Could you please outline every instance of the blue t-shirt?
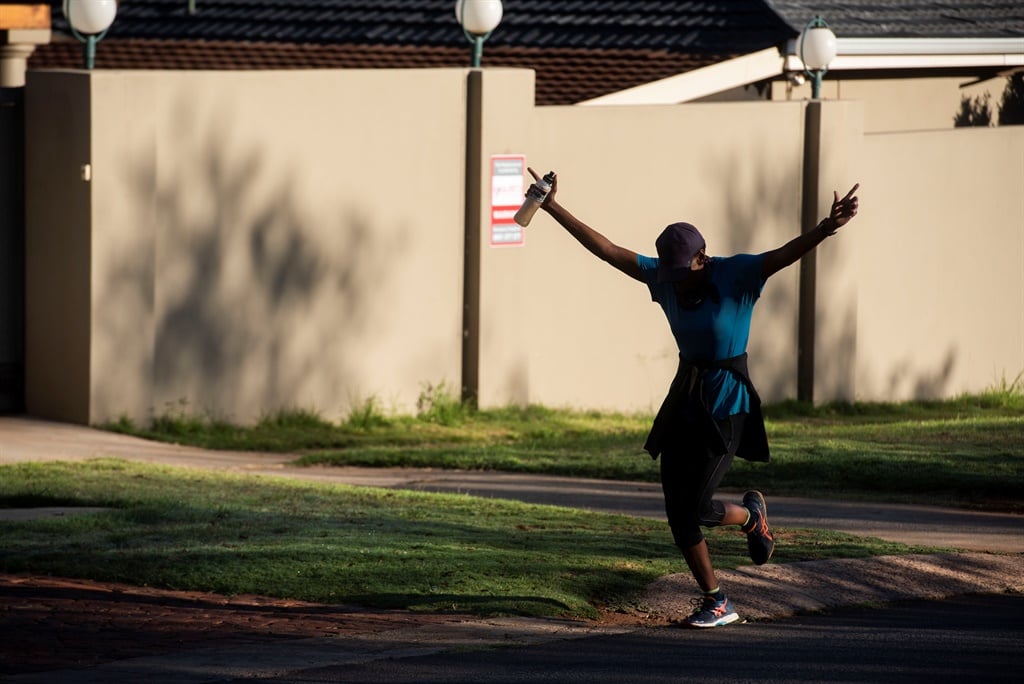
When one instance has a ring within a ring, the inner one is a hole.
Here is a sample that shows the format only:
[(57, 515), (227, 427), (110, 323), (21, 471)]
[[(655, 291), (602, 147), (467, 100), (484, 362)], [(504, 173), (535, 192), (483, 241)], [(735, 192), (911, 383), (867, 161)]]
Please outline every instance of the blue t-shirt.
[[(762, 274), (763, 255), (740, 254), (732, 257), (712, 257), (708, 266), (711, 283), (716, 287), (721, 299), (707, 297), (694, 309), (679, 308), (672, 283), (657, 283), (658, 258), (638, 255), (638, 262), (653, 299), (663, 309), (680, 352), (685, 358), (695, 361), (718, 361), (740, 355), (746, 352), (753, 309), (764, 285)], [(711, 369), (704, 379), (712, 415), (719, 419), (736, 414), (749, 412), (749, 394), (745, 386), (732, 372), (721, 369)]]

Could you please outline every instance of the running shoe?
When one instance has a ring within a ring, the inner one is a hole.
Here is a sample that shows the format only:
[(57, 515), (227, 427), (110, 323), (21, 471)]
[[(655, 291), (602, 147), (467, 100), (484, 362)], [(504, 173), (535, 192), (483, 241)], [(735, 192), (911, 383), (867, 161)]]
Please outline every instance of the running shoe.
[(749, 556), (755, 565), (762, 565), (768, 562), (772, 555), (774, 547), (774, 541), (768, 525), (765, 500), (760, 491), (747, 491), (743, 498), (743, 504), (750, 512), (750, 521), (740, 529), (746, 533)]
[(685, 626), (695, 628), (707, 628), (723, 626), (735, 622), (740, 619), (728, 598), (724, 597), (718, 599), (713, 596), (705, 596), (701, 599), (692, 599), (696, 610), (681, 623)]

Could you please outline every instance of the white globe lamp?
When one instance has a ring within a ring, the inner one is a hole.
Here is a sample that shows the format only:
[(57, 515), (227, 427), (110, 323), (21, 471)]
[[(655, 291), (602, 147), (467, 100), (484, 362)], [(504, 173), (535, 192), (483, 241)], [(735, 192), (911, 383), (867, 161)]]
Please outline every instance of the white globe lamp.
[(94, 64), (96, 44), (105, 34), (114, 21), (117, 11), (117, 0), (63, 0), (63, 12), (73, 35), (84, 43), (84, 64), (86, 69), (92, 69)]
[(473, 44), (472, 65), (475, 68), (480, 66), (483, 43), (498, 25), (503, 17), (503, 8), (501, 0), (455, 0), (455, 15), (467, 38)]
[(810, 76), (812, 84), (812, 99), (818, 99), (820, 95), (821, 83), (824, 75), (837, 54), (837, 41), (836, 36), (821, 17), (815, 17), (807, 25), (798, 38), (798, 51), (806, 73)]

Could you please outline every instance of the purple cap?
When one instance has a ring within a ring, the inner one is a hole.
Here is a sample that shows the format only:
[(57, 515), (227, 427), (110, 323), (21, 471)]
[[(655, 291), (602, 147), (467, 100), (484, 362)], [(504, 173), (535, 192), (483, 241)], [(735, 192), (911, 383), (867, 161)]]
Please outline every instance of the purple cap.
[(657, 277), (659, 283), (673, 282), (681, 279), (682, 275), (691, 270), (690, 266), (693, 259), (706, 245), (705, 240), (696, 227), (688, 223), (675, 223), (666, 227), (656, 240), (656, 246), (659, 258)]

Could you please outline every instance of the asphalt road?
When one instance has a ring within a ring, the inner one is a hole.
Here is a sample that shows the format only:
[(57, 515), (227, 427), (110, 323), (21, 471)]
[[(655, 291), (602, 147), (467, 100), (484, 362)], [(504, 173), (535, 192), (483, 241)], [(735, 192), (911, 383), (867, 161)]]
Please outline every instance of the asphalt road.
[(373, 683), (507, 683), (618, 684), (692, 681), (709, 682), (862, 682), (874, 684), (888, 682), (1019, 682), (1024, 664), (1024, 596), (1017, 595), (957, 597), (939, 602), (916, 602), (880, 608), (843, 609), (833, 613), (699, 631), (667, 627), (643, 629), (623, 634), (551, 642), (535, 646), (445, 653), (436, 655), (378, 660), (371, 663), (309, 670), (263, 681), (296, 684), (320, 682)]
[[(775, 527), (828, 529), (909, 544), (940, 547), (951, 547), (975, 551), (1024, 553), (1024, 516), (981, 511), (955, 510), (934, 506), (807, 499), (774, 496), (766, 491), (770, 522)], [(530, 503), (564, 506), (665, 520), (663, 496), (659, 483), (625, 482), (551, 476), (538, 476), (504, 473), (414, 470), (409, 469), (382, 485), (423, 491), (466, 494), (474, 496), (513, 499)], [(721, 498), (739, 500), (742, 494), (721, 492)], [(361, 469), (347, 469), (356, 477), (360, 477)]]

